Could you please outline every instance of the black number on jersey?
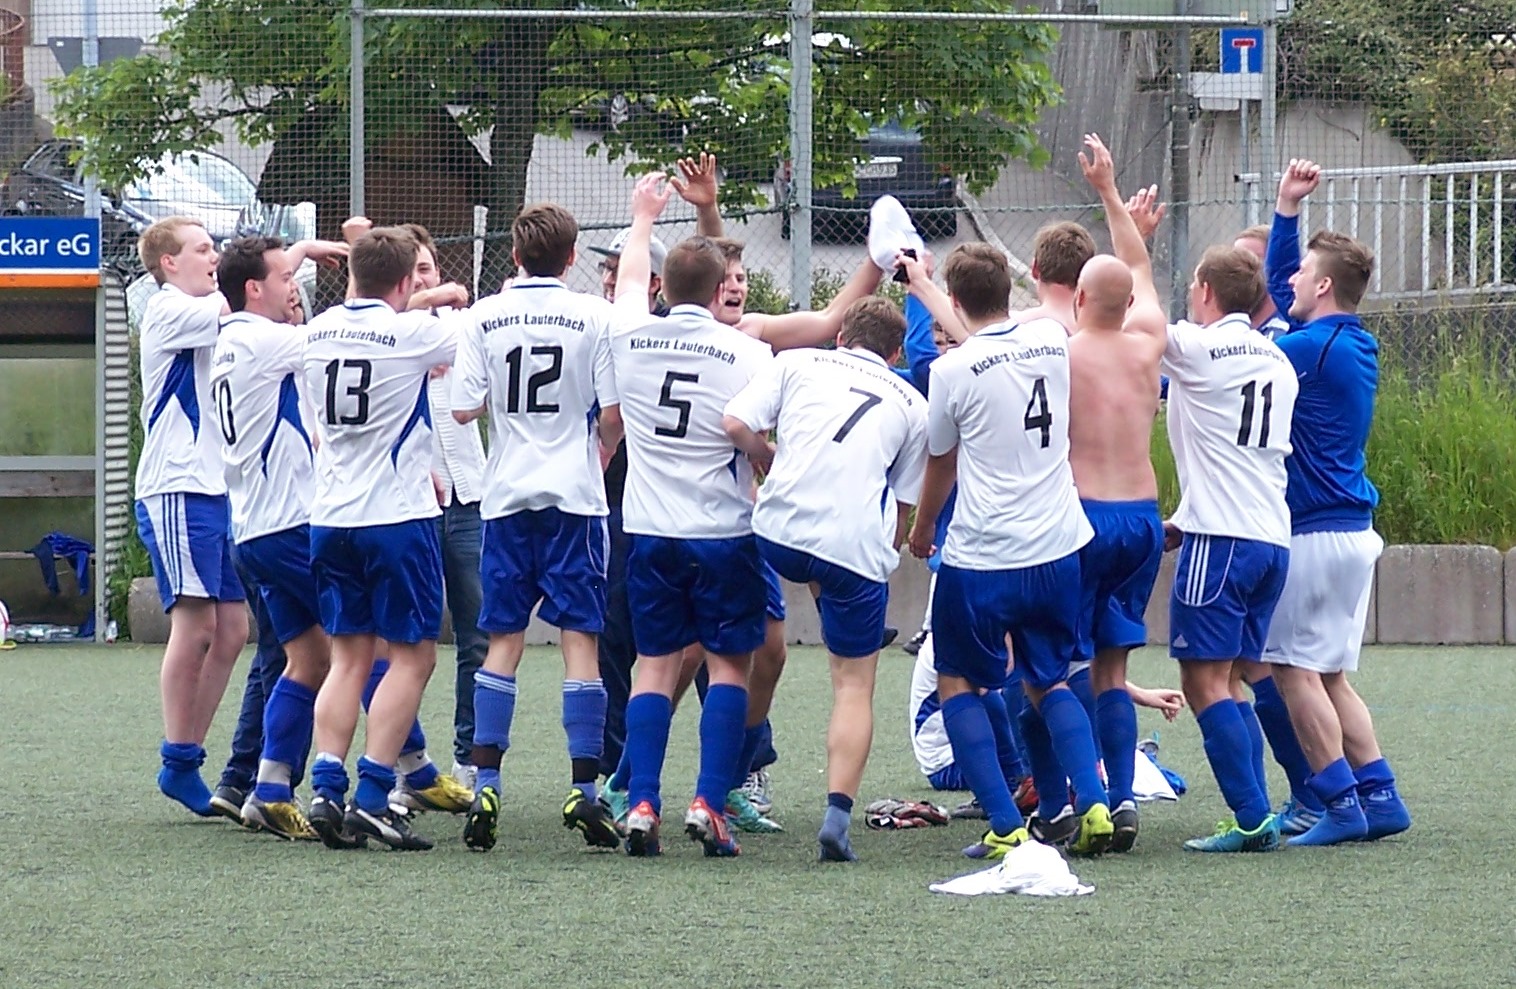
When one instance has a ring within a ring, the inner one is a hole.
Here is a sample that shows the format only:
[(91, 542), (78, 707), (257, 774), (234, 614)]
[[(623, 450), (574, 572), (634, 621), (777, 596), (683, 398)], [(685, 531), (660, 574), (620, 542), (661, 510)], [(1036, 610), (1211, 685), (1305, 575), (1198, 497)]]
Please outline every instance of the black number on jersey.
[(234, 445), (236, 441), (236, 430), (232, 405), (232, 394), (229, 380), (223, 378), (215, 387), (215, 400), (218, 420), (224, 440), (229, 445)]
[(686, 437), (693, 403), (688, 400), (674, 399), (672, 392), (675, 382), (698, 383), (699, 374), (668, 371), (666, 375), (658, 406), (676, 410), (678, 414), (678, 422), (674, 427), (659, 426), (655, 428), (655, 434), (662, 437), (681, 438)]
[(1038, 377), (1034, 383), (1032, 393), (1024, 417), (1024, 426), (1026, 431), (1041, 430), (1040, 447), (1044, 449), (1050, 447), (1051, 431), (1053, 419), (1048, 403), (1045, 377)]
[[(1237, 442), (1239, 446), (1248, 446), (1252, 437), (1255, 408), (1258, 393), (1257, 380), (1247, 382), (1241, 389), (1243, 404)], [(1272, 381), (1261, 389), (1263, 398), (1261, 421), (1256, 445), (1260, 448), (1266, 447), (1269, 439), (1273, 386)]]
[[(368, 392), (372, 381), (372, 365), (370, 361), (359, 359), (331, 360), (326, 366), (325, 420), (328, 425), (363, 425), (368, 422), (370, 409)], [(339, 378), (344, 386), (341, 398), (352, 400), (351, 404), (344, 403), (344, 408), (339, 411)], [(356, 382), (353, 375), (346, 372), (356, 372)]]
[(833, 438), (834, 442), (842, 442), (849, 433), (869, 410), (882, 402), (882, 397), (855, 387), (848, 390), (853, 393), (864, 397), (861, 403), (839, 429)]
[[(563, 363), (563, 348), (557, 345), (541, 345), (531, 347), (529, 356), (536, 357), (546, 356), (551, 360), (547, 367), (530, 375), (526, 382), (526, 413), (557, 413), (561, 408), (556, 402), (541, 401), (540, 393), (543, 388), (558, 381), (562, 377)], [(523, 370), (523, 348), (519, 346), (504, 355), (509, 371), (507, 394), (507, 413), (520, 413), (521, 382)]]

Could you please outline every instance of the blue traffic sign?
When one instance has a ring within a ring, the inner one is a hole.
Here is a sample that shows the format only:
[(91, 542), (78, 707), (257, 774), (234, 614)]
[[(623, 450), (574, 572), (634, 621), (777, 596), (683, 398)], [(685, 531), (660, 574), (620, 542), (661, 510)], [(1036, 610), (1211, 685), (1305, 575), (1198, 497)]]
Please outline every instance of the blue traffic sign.
[(1220, 70), (1222, 74), (1254, 74), (1263, 72), (1264, 28), (1223, 28), (1220, 32)]
[(0, 216), (0, 273), (75, 273), (97, 271), (100, 265), (100, 220), (91, 218), (64, 217)]

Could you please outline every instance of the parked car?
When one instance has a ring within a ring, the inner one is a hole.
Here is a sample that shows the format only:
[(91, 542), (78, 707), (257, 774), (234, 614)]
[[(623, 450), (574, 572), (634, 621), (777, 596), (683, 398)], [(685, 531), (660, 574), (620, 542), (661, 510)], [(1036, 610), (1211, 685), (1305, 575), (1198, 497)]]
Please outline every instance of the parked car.
[[(825, 242), (858, 242), (866, 236), (869, 208), (879, 196), (893, 195), (906, 207), (924, 240), (948, 239), (956, 235), (959, 204), (956, 180), (949, 169), (928, 160), (920, 133), (892, 122), (871, 128), (862, 143), (854, 171), (857, 194), (850, 196), (839, 186), (813, 188), (813, 239)], [(786, 206), (793, 202), (791, 165), (781, 161), (774, 175), (774, 198), (777, 205)], [(790, 237), (790, 215), (783, 216), (780, 235)]]
[[(102, 256), (109, 259), (132, 255), (138, 235), (155, 220), (174, 215), (187, 215), (202, 221), (213, 238), (220, 241), (246, 233), (258, 233), (259, 223), (249, 221), (250, 211), (262, 212), (253, 181), (227, 157), (204, 151), (160, 159), (161, 170), (120, 190), (101, 190)], [(0, 212), (16, 215), (82, 215), (84, 207), (84, 180), (81, 166), (71, 160), (78, 144), (68, 138), (45, 141), (0, 183)]]

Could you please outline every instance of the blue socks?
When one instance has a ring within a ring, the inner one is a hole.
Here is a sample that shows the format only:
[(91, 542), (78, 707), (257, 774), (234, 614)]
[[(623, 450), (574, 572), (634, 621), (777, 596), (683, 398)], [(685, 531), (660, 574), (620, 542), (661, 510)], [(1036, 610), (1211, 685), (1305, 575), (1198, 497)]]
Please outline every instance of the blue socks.
[(1082, 815), (1097, 803), (1109, 805), (1109, 797), (1099, 776), (1093, 729), (1085, 708), (1071, 690), (1053, 689), (1045, 694), (1041, 703), (1041, 714), (1052, 740), (1053, 746), (1075, 792), (1077, 813)]
[(1302, 750), (1282, 697), (1271, 676), (1250, 685), (1254, 696), (1254, 711), (1276, 761), (1284, 771), (1290, 786), (1291, 797), (1302, 806), (1320, 814), (1324, 809), (1305, 781), (1311, 774), (1309, 764)]
[(200, 775), (199, 769), (207, 756), (202, 746), (192, 743), (174, 743), (164, 740), (160, 747), (162, 766), (158, 775), (158, 787), (164, 795), (182, 804), (198, 816), (209, 817), (216, 813), (210, 805), (211, 792)]
[(1408, 809), (1400, 797), (1395, 785), (1395, 777), (1386, 760), (1382, 758), (1355, 770), (1356, 787), (1367, 822), (1367, 831), (1364, 840), (1372, 841), (1405, 831), (1411, 826), (1412, 819)]
[(1103, 691), (1096, 699), (1096, 723), (1101, 750), (1104, 758), (1111, 809), (1123, 802), (1134, 800), (1133, 785), (1138, 726), (1134, 704), (1129, 693), (1123, 687)]
[(987, 691), (981, 698), (995, 736), (998, 763), (1009, 786), (1025, 775), (1019, 736), (1014, 730), (1004, 690)]
[(765, 743), (765, 736), (768, 722), (766, 721), (758, 725), (745, 728), (743, 743), (737, 762), (732, 784), (728, 789), (735, 790), (741, 788), (744, 784), (759, 750)]
[(350, 784), (348, 775), (342, 760), (329, 753), (318, 753), (312, 767), (311, 776), (312, 788), (316, 794), (338, 804), (342, 804)]
[(1197, 713), (1197, 721), (1201, 730), (1206, 754), (1228, 807), (1234, 812), (1239, 826), (1243, 831), (1254, 831), (1268, 816), (1270, 811), (1264, 794), (1259, 791), (1253, 766), (1251, 738), (1237, 705), (1229, 696)]
[(474, 698), (475, 714), (474, 757), (478, 772), (478, 787), (491, 786), (497, 793), (501, 790), (499, 757), (493, 758), (494, 765), (489, 765), (490, 759), (476, 751), (481, 748), (496, 750), (501, 757), (508, 750), (517, 692), (516, 677), (503, 676), (481, 669), (475, 673), (475, 691)]
[(1012, 801), (1012, 796), (998, 763), (994, 733), (984, 705), (977, 694), (967, 692), (950, 697), (942, 706), (944, 726), (954, 753), (954, 764), (958, 766), (988, 818), (990, 827), (996, 834), (1007, 835), (1024, 825), (1024, 820)]
[[(368, 680), (365, 685), (361, 699), (364, 712), (368, 712), (374, 694), (380, 682), (389, 669), (389, 660), (375, 657)], [(413, 723), (402, 748), (402, 753), (409, 753), (424, 750), (428, 745), (418, 717)]]
[(255, 792), (259, 799), (274, 802), (289, 802), (292, 798), (291, 776), (309, 746), (313, 727), (315, 691), (287, 677), (280, 677), (270, 693), (264, 709), (262, 763), (282, 767), (282, 781), (262, 779), (267, 774), (260, 764), (259, 779)]
[(851, 812), (854, 804), (853, 798), (839, 792), (830, 792), (828, 796), (828, 805), (818, 837), (821, 861), (851, 862), (858, 859), (851, 847), (849, 833)]
[(358, 773), (359, 781), (355, 796), (356, 805), (369, 813), (382, 814), (388, 812), (389, 794), (396, 786), (396, 774), (394, 768), (382, 765), (364, 756), (358, 759)]
[(1325, 814), (1306, 832), (1288, 839), (1288, 845), (1323, 846), (1363, 840), (1368, 831), (1368, 825), (1357, 795), (1357, 780), (1345, 758), (1339, 758), (1308, 779), (1308, 785), (1326, 808)]
[(1034, 705), (1027, 701), (1020, 718), (1025, 750), (1039, 800), (1037, 815), (1047, 821), (1057, 816), (1069, 801), (1069, 784), (1063, 767), (1054, 749), (1050, 733), (1043, 718)]
[(1088, 666), (1068, 678), (1065, 684), (1078, 700), (1085, 710), (1087, 718), (1092, 728), (1097, 761), (1102, 757), (1101, 740), (1094, 732), (1097, 721), (1097, 702), (1093, 690), (1091, 668)]
[(1264, 757), (1264, 735), (1253, 705), (1245, 701), (1236, 701), (1237, 707), (1249, 736), (1253, 771), (1257, 785), (1264, 798), (1265, 804), (1270, 805)]
[(584, 793), (587, 799), (594, 801), (597, 795), (597, 781), (606, 719), (607, 695), (602, 679), (585, 680), (565, 679), (562, 688), (562, 724), (565, 732), (571, 765), (571, 783)]
[(668, 744), (673, 708), (671, 698), (655, 693), (644, 693), (629, 698), (626, 714), (627, 733), (625, 751), (629, 767), (627, 783), (629, 805), (634, 808), (642, 801), (648, 801), (655, 812), (661, 814), (661, 774)]
[(707, 692), (699, 727), (700, 747), (700, 767), (696, 785), (696, 796), (704, 799), (717, 814), (723, 811), (745, 739), (744, 726), (747, 714), (748, 692), (745, 687), (725, 684), (712, 684)]

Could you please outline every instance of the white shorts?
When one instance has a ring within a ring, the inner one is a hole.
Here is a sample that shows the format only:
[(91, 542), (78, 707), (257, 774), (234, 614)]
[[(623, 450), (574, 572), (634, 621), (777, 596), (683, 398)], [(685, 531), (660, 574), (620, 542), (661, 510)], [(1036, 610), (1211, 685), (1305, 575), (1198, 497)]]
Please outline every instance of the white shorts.
[(1356, 671), (1372, 588), (1373, 568), (1383, 549), (1383, 539), (1371, 529), (1354, 532), (1321, 532), (1292, 536), (1288, 574), (1270, 626), (1263, 661), (1326, 674)]

